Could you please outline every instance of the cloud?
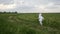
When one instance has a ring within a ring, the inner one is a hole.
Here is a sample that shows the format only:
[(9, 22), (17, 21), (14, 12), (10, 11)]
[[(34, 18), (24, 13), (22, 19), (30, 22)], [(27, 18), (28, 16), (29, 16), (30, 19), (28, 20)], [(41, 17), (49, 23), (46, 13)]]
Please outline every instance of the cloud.
[(0, 4), (0, 9), (11, 9), (15, 8), (16, 4), (10, 4), (8, 5)]
[(19, 12), (39, 12), (37, 13), (42, 12), (60, 12), (60, 0), (1, 0), (0, 3), (0, 11), (2, 9), (3, 10), (7, 10), (5, 9), (10, 10), (16, 11), (15, 10)]
[(16, 3), (11, 0), (1, 0), (0, 3), (0, 10), (12, 9), (14, 9), (16, 7)]
[(10, 4), (14, 3), (14, 0), (0, 0), (0, 4)]

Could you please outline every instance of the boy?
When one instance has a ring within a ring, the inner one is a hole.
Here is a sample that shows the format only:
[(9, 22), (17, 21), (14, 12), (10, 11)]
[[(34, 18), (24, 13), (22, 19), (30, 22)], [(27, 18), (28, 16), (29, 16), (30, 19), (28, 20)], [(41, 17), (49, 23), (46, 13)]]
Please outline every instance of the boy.
[(41, 13), (39, 13), (39, 21), (42, 27), (42, 22), (44, 18), (43, 17)]

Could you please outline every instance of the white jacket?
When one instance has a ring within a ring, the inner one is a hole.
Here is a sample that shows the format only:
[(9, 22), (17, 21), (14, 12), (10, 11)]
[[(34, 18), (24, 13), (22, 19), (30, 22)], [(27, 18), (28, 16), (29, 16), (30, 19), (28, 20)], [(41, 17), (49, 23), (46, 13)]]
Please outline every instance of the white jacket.
[(39, 15), (39, 21), (42, 21), (44, 19), (42, 15), (40, 13)]

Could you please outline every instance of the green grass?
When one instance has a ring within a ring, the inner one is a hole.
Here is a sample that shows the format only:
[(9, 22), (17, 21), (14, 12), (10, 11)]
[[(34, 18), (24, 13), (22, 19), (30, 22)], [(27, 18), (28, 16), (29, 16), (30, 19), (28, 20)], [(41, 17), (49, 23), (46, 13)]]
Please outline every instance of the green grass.
[(43, 14), (44, 19), (43, 22), (43, 26), (40, 26), (38, 19), (38, 14), (0, 14), (0, 34), (60, 34), (60, 14), (58, 13), (59, 14), (55, 13), (56, 14), (51, 13), (47, 14), (49, 13), (45, 14)]

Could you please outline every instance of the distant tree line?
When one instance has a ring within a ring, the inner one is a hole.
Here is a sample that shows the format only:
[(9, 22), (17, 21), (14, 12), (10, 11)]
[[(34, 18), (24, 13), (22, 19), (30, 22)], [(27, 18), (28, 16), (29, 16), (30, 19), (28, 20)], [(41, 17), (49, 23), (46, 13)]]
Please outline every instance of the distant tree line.
[(13, 12), (5, 12), (7, 11), (1, 12), (0, 10), (0, 14), (3, 13), (17, 13), (17, 11)]

